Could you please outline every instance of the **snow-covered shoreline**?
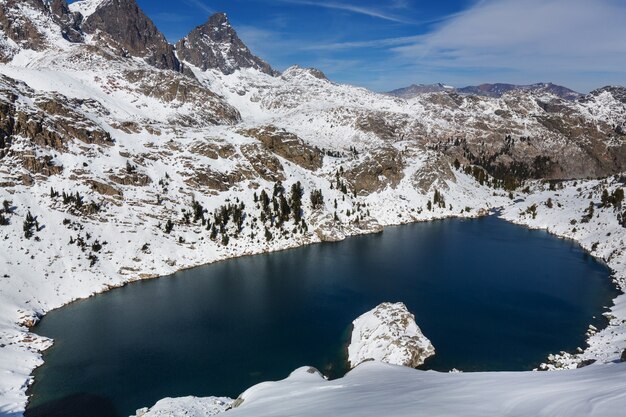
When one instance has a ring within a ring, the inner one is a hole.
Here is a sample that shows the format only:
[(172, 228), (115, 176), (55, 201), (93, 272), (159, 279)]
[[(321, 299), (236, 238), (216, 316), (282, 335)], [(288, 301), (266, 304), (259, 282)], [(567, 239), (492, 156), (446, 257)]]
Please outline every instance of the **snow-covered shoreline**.
[[(596, 247), (596, 251), (591, 251), (588, 233), (600, 226), (606, 228), (610, 223), (609, 215), (599, 217), (591, 222), (590, 226), (574, 234), (567, 233), (568, 219), (560, 216), (561, 221), (551, 224), (548, 220), (549, 210), (539, 209), (534, 220), (528, 215), (520, 215), (528, 205), (544, 201), (549, 196), (563, 202), (562, 206), (569, 209), (573, 213), (579, 213), (582, 207), (586, 207), (586, 202), (575, 197), (578, 193), (573, 185), (570, 190), (561, 191), (562, 201), (555, 195), (555, 191), (543, 191), (544, 185), (537, 183), (534, 190), (522, 200), (517, 200), (507, 206), (503, 205), (500, 215), (505, 220), (531, 228), (542, 229), (561, 237), (573, 239), (595, 256), (602, 254), (603, 246), (618, 248), (620, 255), (606, 261), (615, 275), (616, 282), (624, 291), (626, 272), (623, 267), (624, 246), (616, 247), (617, 242), (623, 242), (625, 234), (619, 230), (601, 247)], [(626, 333), (626, 320), (625, 295), (620, 295), (615, 300), (615, 306), (610, 310), (611, 318), (609, 326), (596, 334), (590, 335), (589, 346), (582, 354), (575, 357), (564, 355), (556, 361), (559, 368), (575, 368), (580, 361), (594, 359), (604, 363), (616, 360), (625, 346), (624, 337)], [(21, 381), (19, 385), (15, 384), (12, 412), (22, 412), (19, 403), (20, 398), (25, 400), (25, 392), (28, 385), (32, 380), (30, 376), (33, 369), (42, 364), (41, 351), (50, 346), (51, 341), (37, 336), (30, 332), (24, 331), (25, 344), (18, 345), (18, 349), (14, 350), (13, 360), (11, 364), (3, 364), (5, 370), (13, 370), (12, 374), (17, 376), (14, 381)], [(307, 242), (287, 242), (281, 247), (260, 249), (256, 252), (227, 255), (208, 263), (221, 261), (237, 257), (289, 249), (316, 242), (312, 240)], [(154, 278), (158, 276), (137, 272), (135, 276), (118, 285), (119, 286), (142, 279)], [(585, 192), (596, 187), (600, 181), (584, 182)], [(107, 286), (93, 292), (90, 296), (116, 288), (116, 286)], [(391, 226), (412, 223), (408, 220), (386, 225)], [(208, 264), (206, 262), (196, 265), (188, 265), (180, 269), (186, 269)], [(437, 218), (415, 219), (413, 221), (431, 221)], [(69, 299), (64, 305), (74, 301)], [(441, 216), (443, 218), (456, 216)], [(159, 276), (170, 275), (167, 273)]]

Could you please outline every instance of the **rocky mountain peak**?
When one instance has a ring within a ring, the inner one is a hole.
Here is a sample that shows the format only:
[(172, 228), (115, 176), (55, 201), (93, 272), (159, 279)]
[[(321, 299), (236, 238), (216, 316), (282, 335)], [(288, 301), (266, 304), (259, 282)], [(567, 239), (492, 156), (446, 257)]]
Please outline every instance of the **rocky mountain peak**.
[(209, 17), (206, 23), (197, 27), (187, 36), (177, 43), (176, 47), (179, 58), (203, 70), (217, 69), (226, 74), (232, 74), (236, 69), (253, 68), (271, 75), (277, 75), (277, 72), (273, 70), (269, 64), (251, 53), (248, 47), (243, 43), (230, 23), (225, 13), (216, 13)]
[(107, 47), (122, 56), (132, 56), (145, 59), (149, 64), (161, 69), (168, 69), (180, 71), (181, 66), (175, 55), (173, 46), (168, 43), (165, 37), (139, 7), (135, 0), (85, 0), (72, 4), (72, 9), (79, 11), (84, 10), (86, 15), (82, 28), (85, 33), (95, 35), (94, 39), (101, 47)]
[(283, 72), (282, 77), (287, 80), (302, 77), (310, 77), (315, 78), (321, 80), (328, 80), (324, 72), (318, 69), (314, 68), (304, 68), (298, 65), (293, 65), (287, 69)]

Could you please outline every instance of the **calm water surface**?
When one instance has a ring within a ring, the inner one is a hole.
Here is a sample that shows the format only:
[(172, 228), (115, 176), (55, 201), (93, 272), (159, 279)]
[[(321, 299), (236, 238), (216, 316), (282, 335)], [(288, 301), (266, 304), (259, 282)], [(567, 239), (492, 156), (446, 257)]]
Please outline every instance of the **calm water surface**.
[(45, 355), (45, 365), (36, 371), (29, 416), (123, 417), (166, 396), (236, 396), (256, 382), (286, 378), (297, 366), (314, 365), (332, 378), (345, 374), (345, 350), (352, 320), (384, 301), (403, 301), (416, 316), (418, 324), (436, 348), (437, 355), (425, 364), (425, 369), (448, 370), (528, 370), (540, 363), (548, 354), (583, 346), (588, 325), (605, 326), (601, 315), (618, 292), (609, 280), (610, 271), (571, 241), (558, 239), (541, 231), (532, 231), (492, 217), (474, 220), (449, 220), (389, 228), (381, 235), (354, 237), (340, 243), (315, 245), (285, 252), (235, 259), (176, 274), (172, 277), (136, 283), (49, 313), (34, 331), (55, 339), (55, 344)]

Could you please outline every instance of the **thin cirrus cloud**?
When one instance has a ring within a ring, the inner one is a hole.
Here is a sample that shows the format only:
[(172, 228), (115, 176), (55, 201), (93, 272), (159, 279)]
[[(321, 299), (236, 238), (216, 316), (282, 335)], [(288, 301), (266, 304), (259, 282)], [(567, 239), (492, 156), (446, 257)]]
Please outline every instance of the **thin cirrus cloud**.
[(209, 6), (204, 2), (200, 0), (183, 0), (187, 5), (191, 6), (203, 11), (204, 12), (208, 15), (213, 14), (215, 11)]
[(411, 44), (396, 46), (390, 49), (397, 62), (413, 62), (420, 66), (462, 71), (469, 70), (496, 74), (499, 72), (531, 77), (558, 77), (579, 85), (581, 89), (589, 88), (584, 84), (591, 82), (602, 83), (602, 75), (609, 82), (625, 82), (626, 59), (626, 2), (615, 0), (525, 0), (484, 0), (464, 12), (453, 17), (430, 32), (420, 36)]
[[(328, 9), (345, 11), (385, 20), (398, 23), (413, 24), (410, 20), (391, 14), (385, 12), (379, 9), (371, 7), (360, 6), (346, 3), (319, 1), (305, 0), (278, 0), (282, 3), (286, 3), (295, 5), (316, 7)], [(405, 2), (392, 2), (393, 8), (404, 7)]]

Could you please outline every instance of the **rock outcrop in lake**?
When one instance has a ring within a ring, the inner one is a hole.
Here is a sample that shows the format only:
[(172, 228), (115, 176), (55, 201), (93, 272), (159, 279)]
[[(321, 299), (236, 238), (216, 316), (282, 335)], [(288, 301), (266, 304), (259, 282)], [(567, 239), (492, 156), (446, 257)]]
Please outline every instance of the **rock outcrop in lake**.
[(415, 317), (403, 303), (383, 303), (372, 310), (358, 317), (353, 323), (354, 327), (350, 345), (348, 349), (348, 359), (352, 369), (363, 362), (372, 360), (397, 365), (416, 367), (424, 363), (427, 358), (435, 354), (435, 348), (427, 337), (423, 335), (415, 321)]

